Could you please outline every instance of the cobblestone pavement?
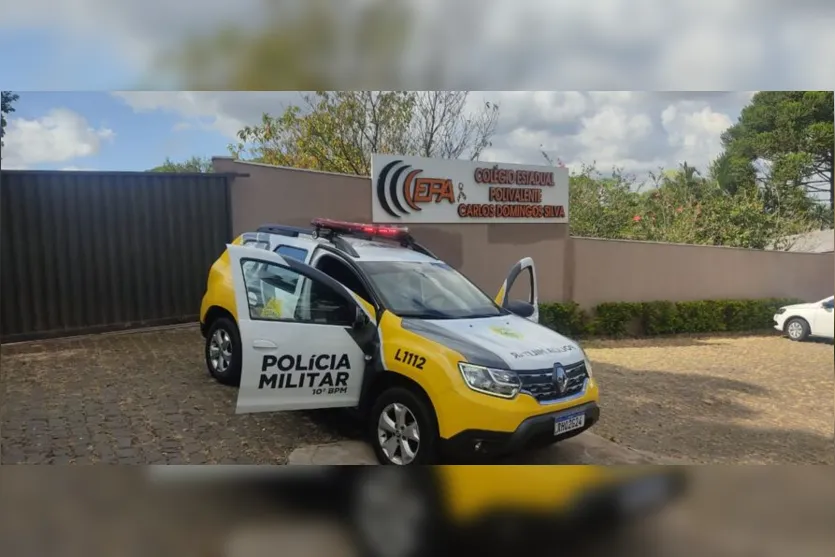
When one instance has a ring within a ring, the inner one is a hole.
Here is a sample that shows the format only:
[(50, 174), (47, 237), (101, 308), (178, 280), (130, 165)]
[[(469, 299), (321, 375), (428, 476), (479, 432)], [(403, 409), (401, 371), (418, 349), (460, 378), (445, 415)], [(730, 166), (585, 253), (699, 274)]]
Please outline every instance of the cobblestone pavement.
[[(289, 453), (300, 446), (361, 438), (358, 426), (339, 412), (299, 412), (234, 415), (236, 390), (216, 383), (205, 370), (201, 337), (196, 326), (3, 346), (0, 367), (5, 394), (2, 409), (0, 463), (103, 463), (126, 464), (184, 463), (285, 463)], [(587, 345), (602, 392), (602, 421), (592, 430), (598, 435), (636, 449), (693, 462), (833, 463), (833, 346), (819, 343), (794, 343), (775, 337), (759, 337), (609, 341)], [(553, 462), (541, 452), (531, 457), (537, 463)]]
[(203, 357), (203, 340), (196, 326), (3, 346), (1, 366), (5, 395), (2, 413), (0, 460), (1, 464), (20, 463), (106, 463), (121, 464), (284, 463), (288, 453), (301, 444), (327, 442), (358, 435), (351, 425), (338, 422), (330, 416), (299, 412), (234, 415), (237, 390), (217, 384), (207, 373)]

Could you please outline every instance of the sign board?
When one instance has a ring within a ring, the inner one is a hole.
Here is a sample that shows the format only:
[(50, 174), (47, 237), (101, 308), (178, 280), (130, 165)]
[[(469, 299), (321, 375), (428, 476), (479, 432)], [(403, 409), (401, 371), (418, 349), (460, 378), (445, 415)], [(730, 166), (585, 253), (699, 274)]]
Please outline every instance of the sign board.
[(557, 167), (490, 163), (449, 159), (438, 159), (374, 154), (372, 158), (372, 218), (375, 223), (427, 223), (568, 223), (569, 182), (567, 169)]

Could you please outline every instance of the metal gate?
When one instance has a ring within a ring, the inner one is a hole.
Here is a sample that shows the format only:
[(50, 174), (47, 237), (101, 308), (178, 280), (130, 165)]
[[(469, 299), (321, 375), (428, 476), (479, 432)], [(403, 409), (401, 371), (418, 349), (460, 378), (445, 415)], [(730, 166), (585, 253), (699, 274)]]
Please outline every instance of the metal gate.
[(0, 340), (9, 342), (196, 321), (209, 267), (231, 239), (230, 175), (216, 174), (181, 174), (131, 172), (3, 171), (0, 178)]

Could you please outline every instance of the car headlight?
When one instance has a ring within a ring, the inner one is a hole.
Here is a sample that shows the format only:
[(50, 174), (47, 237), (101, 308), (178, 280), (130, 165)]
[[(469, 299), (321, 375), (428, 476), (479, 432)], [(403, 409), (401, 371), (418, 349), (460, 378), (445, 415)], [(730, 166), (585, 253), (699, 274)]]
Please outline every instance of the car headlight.
[(521, 382), (518, 376), (514, 371), (495, 369), (463, 362), (459, 362), (458, 366), (463, 378), (468, 387), (477, 392), (508, 399), (512, 399), (517, 396), (521, 388)]
[(591, 362), (584, 350), (582, 350), (583, 357), (586, 370), (589, 380), (593, 377), (593, 373), (592, 366)]
[(779, 308), (778, 310), (777, 308), (776, 314), (780, 315), (786, 312), (786, 308)]

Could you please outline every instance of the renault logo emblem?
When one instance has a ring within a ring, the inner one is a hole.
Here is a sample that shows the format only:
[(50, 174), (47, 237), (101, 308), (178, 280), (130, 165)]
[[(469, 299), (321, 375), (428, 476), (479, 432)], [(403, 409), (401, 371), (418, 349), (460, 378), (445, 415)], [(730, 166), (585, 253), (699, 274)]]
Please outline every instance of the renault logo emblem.
[(568, 378), (565, 369), (559, 364), (555, 364), (553, 374), (553, 380), (556, 386), (557, 390), (559, 394), (564, 394), (566, 390), (568, 382)]

